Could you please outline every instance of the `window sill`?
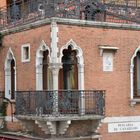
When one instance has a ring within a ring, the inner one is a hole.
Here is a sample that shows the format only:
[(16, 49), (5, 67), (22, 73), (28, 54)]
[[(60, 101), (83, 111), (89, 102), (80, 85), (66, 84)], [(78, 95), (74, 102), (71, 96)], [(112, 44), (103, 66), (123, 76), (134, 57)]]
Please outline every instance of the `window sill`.
[(140, 98), (135, 98), (130, 100), (131, 106), (134, 106), (138, 103), (140, 103)]
[(21, 61), (24, 63), (30, 62), (30, 59), (25, 59)]

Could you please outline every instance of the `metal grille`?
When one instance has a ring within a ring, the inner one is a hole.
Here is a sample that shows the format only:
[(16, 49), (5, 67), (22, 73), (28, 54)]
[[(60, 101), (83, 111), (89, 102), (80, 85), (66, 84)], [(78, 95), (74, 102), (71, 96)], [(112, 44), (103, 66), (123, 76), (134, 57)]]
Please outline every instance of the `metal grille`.
[(2, 7), (0, 10), (0, 26), (2, 30), (5, 27), (10, 28), (16, 26), (25, 24), (37, 21), (45, 18), (56, 17), (65, 18), (78, 19), (82, 19), (98, 21), (114, 22), (129, 23), (140, 23), (140, 8), (136, 1), (127, 1), (121, 2), (117, 1), (107, 2), (106, 3), (101, 1), (102, 0), (30, 0), (24, 3), (20, 0), (16, 3), (16, 2), (6, 7)]
[(104, 114), (104, 106), (105, 102), (104, 98), (104, 94), (103, 93), (105, 92), (101, 93), (101, 91), (94, 91), (94, 94), (93, 91), (87, 91), (84, 96), (85, 98), (85, 110), (86, 114), (93, 114), (100, 115)]
[(26, 115), (30, 115), (34, 114), (38, 115), (47, 114), (51, 114), (53, 110), (53, 92), (49, 91), (50, 92), (40, 91), (23, 91), (21, 92), (17, 92), (16, 95), (16, 114)]
[[(67, 90), (61, 91), (63, 90), (59, 91), (17, 91), (16, 96), (16, 114), (19, 115), (35, 115), (39, 116), (48, 115), (58, 115), (81, 114), (81, 112), (84, 112), (84, 114), (91, 114), (100, 115), (104, 115), (104, 110), (105, 102), (104, 95), (104, 91), (95, 91), (91, 90), (87, 91), (86, 90), (82, 91), (76, 90)], [(85, 106), (82, 105), (84, 102)]]
[(60, 114), (78, 114), (79, 112), (79, 107), (78, 109), (80, 96), (79, 91), (73, 91), (69, 90), (67, 91), (59, 91), (59, 100), (58, 98), (59, 104), (59, 110)]
[(0, 116), (4, 115), (3, 114), (3, 107), (4, 95), (4, 91), (0, 91)]

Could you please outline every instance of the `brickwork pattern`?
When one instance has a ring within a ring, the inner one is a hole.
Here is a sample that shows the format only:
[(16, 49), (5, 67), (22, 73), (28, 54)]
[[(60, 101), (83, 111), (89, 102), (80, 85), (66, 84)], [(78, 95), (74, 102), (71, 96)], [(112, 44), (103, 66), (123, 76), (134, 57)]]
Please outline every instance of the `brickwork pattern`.
[[(140, 114), (140, 106), (136, 104), (135, 108), (131, 107), (129, 102), (130, 96), (130, 79), (129, 74), (130, 60), (135, 50), (139, 45), (140, 40), (139, 35), (140, 37), (140, 32), (136, 30), (109, 29), (103, 28), (89, 27), (85, 27), (66, 25), (59, 25), (59, 35), (58, 33), (59, 41), (58, 45), (60, 49), (64, 45), (72, 38), (83, 51), (85, 66), (85, 89), (106, 90), (106, 116), (135, 116)], [(41, 41), (44, 40), (49, 47), (50, 45), (50, 25), (42, 26), (42, 27), (21, 32), (8, 35), (4, 37), (3, 46), (0, 51), (0, 61), (1, 65), (0, 70), (0, 90), (4, 90), (4, 64), (7, 52), (10, 46), (12, 50), (16, 59), (17, 79), (17, 90), (35, 90), (35, 63), (36, 51)], [(114, 63), (113, 72), (103, 72), (102, 63), (102, 58), (99, 53), (98, 45), (108, 45), (120, 48), (114, 55)], [(102, 140), (122, 140), (127, 139), (132, 140), (136, 140), (139, 138), (139, 134), (135, 132), (133, 133), (107, 134), (107, 125), (102, 125), (100, 131), (102, 135)], [(21, 63), (21, 45), (25, 44), (30, 42), (31, 48), (31, 58), (30, 62), (26, 63)]]

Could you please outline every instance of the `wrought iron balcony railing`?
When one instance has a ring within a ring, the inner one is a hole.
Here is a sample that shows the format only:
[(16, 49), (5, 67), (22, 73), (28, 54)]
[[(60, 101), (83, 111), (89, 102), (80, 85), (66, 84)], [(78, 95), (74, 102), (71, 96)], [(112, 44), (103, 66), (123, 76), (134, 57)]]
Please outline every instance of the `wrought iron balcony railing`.
[(79, 115), (82, 113), (88, 115), (86, 114), (100, 115), (104, 115), (104, 108), (105, 104), (104, 93), (106, 91), (101, 91), (85, 90), (81, 91), (77, 90), (78, 91), (74, 90), (74, 91), (69, 90), (67, 91), (17, 91), (16, 94), (16, 115), (35, 115), (39, 116), (54, 115), (52, 116), (59, 115), (66, 115), (75, 114)]
[(17, 26), (37, 21), (43, 19), (53, 17), (66, 18), (77, 19), (81, 19), (99, 21), (111, 22), (132, 23), (140, 23), (140, 9), (139, 5), (136, 1), (132, 0), (125, 0), (125, 2), (116, 2), (115, 0), (111, 2), (106, 3), (101, 0), (26, 0), (26, 2), (23, 0), (14, 0), (14, 3), (12, 3), (6, 7), (4, 7), (0, 8), (0, 25), (1, 31), (4, 27), (8, 28)]
[(6, 111), (4, 103), (4, 91), (0, 91), (0, 116), (1, 116), (5, 115), (5, 111)]

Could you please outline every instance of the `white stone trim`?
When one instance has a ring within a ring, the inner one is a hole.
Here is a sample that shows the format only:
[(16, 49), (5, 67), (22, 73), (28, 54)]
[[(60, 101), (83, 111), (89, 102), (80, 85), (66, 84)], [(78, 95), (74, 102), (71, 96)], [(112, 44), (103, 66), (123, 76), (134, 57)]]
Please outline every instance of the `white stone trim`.
[(54, 21), (52, 21), (51, 24), (51, 47), (50, 45), (51, 49), (51, 59), (50, 63), (52, 63), (52, 65), (56, 65), (54, 64), (58, 63), (58, 55), (59, 51), (58, 46), (58, 40), (59, 40), (58, 36), (58, 32), (59, 30), (56, 22)]
[(133, 85), (134, 79), (133, 81), (134, 77), (134, 59), (136, 56), (138, 51), (140, 51), (140, 45), (135, 51), (131, 59), (130, 68), (130, 97), (131, 105), (134, 105), (136, 103), (136, 99), (134, 102), (133, 98), (134, 100), (134, 89)]
[(114, 51), (114, 52), (118, 50), (119, 48), (118, 47), (114, 47), (107, 45), (100, 45), (98, 46), (100, 51), (100, 56), (103, 56), (103, 52), (106, 50), (107, 51)]
[(14, 117), (12, 119), (12, 116), (5, 116), (5, 121), (7, 122), (11, 122), (13, 119), (13, 122), (19, 122), (19, 120), (18, 119)]
[(15, 92), (17, 88), (16, 86), (17, 82), (16, 84), (16, 60), (13, 53), (11, 48), (10, 47), (7, 53), (7, 55), (5, 61), (5, 97), (11, 100), (11, 95), (9, 94), (11, 89), (11, 67), (10, 63), (13, 58), (15, 62)]
[[(21, 47), (21, 61), (24, 62), (30, 62), (30, 44), (28, 42), (27, 44), (23, 44)], [(24, 48), (25, 48), (28, 47), (29, 49), (29, 53), (28, 51), (29, 58), (27, 59), (24, 58)]]
[(103, 55), (103, 59), (102, 57), (103, 61), (103, 71), (106, 72), (112, 72), (114, 68), (113, 67), (114, 63), (113, 65), (114, 61), (113, 63), (113, 53), (111, 52), (104, 52)]
[[(69, 46), (71, 46), (72, 50), (75, 50), (77, 54), (76, 56), (78, 61), (77, 68), (78, 66), (78, 90), (84, 90), (84, 63), (83, 52), (81, 48), (71, 39), (68, 43), (61, 48), (60, 51), (59, 63), (63, 64), (62, 63), (63, 51), (64, 49), (68, 49)], [(82, 92), (81, 95), (82, 96), (80, 102), (79, 100), (80, 111), (82, 107), (82, 111), (79, 113), (82, 115), (86, 114), (85, 113), (85, 109), (84, 111), (85, 107), (85, 99), (83, 98), (84, 96), (84, 92)]]
[(8, 34), (27, 30), (42, 26), (43, 25), (47, 25), (51, 23), (53, 21), (57, 22), (58, 23), (67, 25), (67, 24), (69, 25), (80, 26), (84, 27), (83, 26), (89, 27), (93, 26), (92, 27), (110, 28), (113, 29), (113, 28), (117, 29), (121, 29), (136, 30), (140, 30), (140, 25), (136, 24), (129, 24), (119, 23), (103, 22), (91, 21), (83, 20), (73, 19), (63, 18), (51, 17), (53, 18), (49, 18), (41, 20), (35, 21), (37, 22), (30, 23), (23, 25), (8, 29), (4, 28), (2, 31), (2, 34)]
[(43, 51), (47, 51), (46, 50), (48, 51), (49, 63), (51, 58), (50, 57), (50, 49), (46, 44), (44, 40), (42, 40), (39, 47), (36, 52), (36, 90), (42, 90), (43, 88), (43, 83), (42, 70), (43, 64), (42, 66), (43, 60)]
[(63, 56), (63, 51), (64, 49), (68, 49), (69, 46), (71, 46), (72, 50), (76, 50), (77, 54), (77, 56), (76, 56), (78, 60), (79, 65), (80, 64), (84, 64), (83, 53), (82, 49), (72, 40), (74, 39), (72, 39), (66, 43), (67, 44), (63, 46), (60, 50), (60, 55), (59, 60), (61, 64), (61, 60)]
[(103, 122), (101, 123), (111, 123), (124, 122), (140, 122), (140, 116), (121, 116), (119, 117), (107, 117), (101, 121)]
[(63, 54), (63, 50), (65, 49), (69, 49), (68, 48), (70, 45), (73, 51), (74, 49), (77, 53), (76, 58), (77, 56), (78, 63), (77, 67), (78, 65), (78, 89), (80, 90), (84, 90), (84, 61), (82, 49), (71, 39), (68, 43), (61, 48), (60, 51), (59, 63), (63, 63), (61, 62), (62, 60)]

